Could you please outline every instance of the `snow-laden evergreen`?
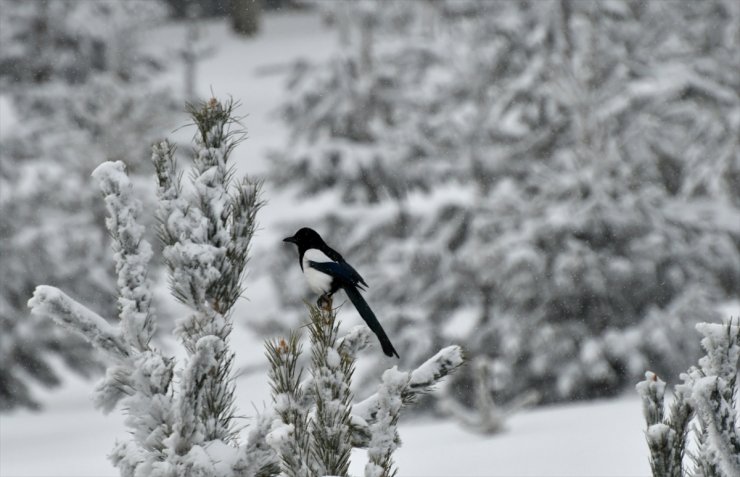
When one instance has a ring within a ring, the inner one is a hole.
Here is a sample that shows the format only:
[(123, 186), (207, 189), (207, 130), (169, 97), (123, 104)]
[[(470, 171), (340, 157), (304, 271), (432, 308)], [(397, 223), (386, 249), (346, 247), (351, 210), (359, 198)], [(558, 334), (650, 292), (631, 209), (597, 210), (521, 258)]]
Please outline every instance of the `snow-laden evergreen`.
[[(740, 152), (739, 11), (736, 1), (690, 2), (674, 5), (616, 0), (607, 2), (542, 1), (538, 2), (359, 2), (324, 5), (338, 26), (343, 51), (325, 62), (297, 64), (288, 87), (291, 93), (281, 111), (292, 134), (292, 144), (274, 153), (273, 179), (279, 187), (314, 205), (311, 215), (291, 218), (287, 230), (309, 222), (323, 234), (340, 240), (371, 283), (370, 298), (404, 352), (403, 363), (416, 363), (440, 344), (461, 339), (471, 354), (490, 361), (493, 372), (487, 387), (498, 403), (516, 402), (536, 390), (542, 402), (616, 394), (641, 376), (646, 366), (671, 377), (697, 360), (700, 350), (692, 334), (696, 322), (717, 320), (712, 303), (737, 297), (740, 289)], [(295, 278), (273, 274), (281, 300), (300, 310), (303, 291), (284, 285)], [(460, 387), (476, 380), (471, 366), (454, 379)], [(285, 270), (289, 257), (285, 254), (269, 270)]]
[(683, 391), (691, 401), (695, 410), (701, 435), (699, 447), (696, 458), (697, 466), (704, 475), (719, 475), (725, 477), (740, 477), (740, 418), (737, 401), (740, 395), (740, 384), (737, 380), (740, 376), (740, 319), (729, 320), (723, 325), (712, 323), (700, 323), (697, 328), (704, 337), (701, 343), (707, 354), (699, 361), (699, 366), (689, 369), (688, 373), (682, 376), (684, 382), (681, 386)]
[(347, 475), (351, 451), (355, 447), (368, 448), (367, 476), (392, 476), (392, 454), (398, 445), (396, 427), (401, 409), (463, 364), (462, 350), (455, 345), (444, 349), (412, 372), (387, 371), (375, 394), (355, 405), (350, 388), (357, 354), (371, 343), (369, 329), (357, 327), (341, 338), (336, 312), (310, 308), (311, 363), (306, 375), (297, 367), (301, 346), (297, 335), (267, 343), (274, 406), (257, 415), (243, 436), (235, 421), (233, 351), (229, 344), (233, 305), (242, 293), (242, 281), (261, 203), (259, 182), (234, 181), (229, 156), (243, 135), (235, 126), (232, 104), (213, 99), (189, 109), (197, 128), (189, 188), (183, 186), (174, 148), (167, 140), (152, 146), (158, 184), (160, 235), (165, 246), (163, 256), (168, 266), (172, 295), (187, 307), (174, 330), (186, 354), (182, 362), (154, 347), (152, 340), (158, 318), (151, 304), (150, 259), (153, 253), (138, 219), (141, 208), (123, 162), (105, 162), (92, 173), (101, 186), (109, 216), (106, 223), (113, 240), (116, 265), (119, 321), (115, 326), (53, 286), (39, 285), (28, 303), (35, 315), (47, 316), (86, 339), (107, 356), (109, 363), (105, 378), (97, 385), (95, 403), (106, 413), (117, 407), (125, 411), (131, 439), (117, 442), (110, 457), (123, 476), (274, 476)]
[(11, 278), (0, 280), (0, 362), (0, 411), (20, 406), (35, 407), (32, 381), (49, 387), (59, 384), (59, 363), (87, 377), (103, 370), (99, 358), (84, 341), (45, 320), (29, 315), (25, 303), (37, 284), (43, 282), (64, 287), (69, 294), (89, 304), (97, 312), (109, 318), (115, 311), (115, 278), (107, 249), (109, 241), (103, 222), (105, 212), (96, 189), (89, 180), (89, 173), (104, 160), (125, 160), (134, 172), (140, 172), (147, 159), (147, 142), (171, 127), (172, 100), (169, 94), (152, 86), (166, 64), (140, 46), (138, 41), (166, 11), (158, 1), (115, 2), (111, 1), (81, 2), (75, 1), (31, 2), (7, 0), (0, 9), (0, 86), (4, 102), (12, 111), (13, 121), (3, 121), (0, 149), (0, 275)]
[(665, 398), (666, 384), (652, 372), (647, 372), (644, 380), (637, 385), (637, 389), (643, 400), (644, 413), (647, 423), (646, 437), (650, 451), (652, 472), (655, 477), (661, 476), (680, 477), (687, 475), (727, 477), (740, 477), (740, 417), (738, 410), (740, 363), (740, 319), (727, 319), (724, 324), (714, 323), (699, 323), (695, 328), (704, 336), (700, 343), (707, 354), (699, 360), (698, 366), (693, 366), (681, 376), (683, 383), (675, 387), (673, 399), (666, 409)]
[(354, 404), (350, 386), (358, 353), (373, 342), (370, 330), (364, 326), (354, 328), (341, 339), (337, 336), (339, 325), (336, 312), (310, 307), (311, 320), (308, 326), (311, 344), (311, 361), (306, 380), (300, 381), (304, 370), (297, 367), (302, 347), (296, 335), (267, 344), (267, 354), (270, 361), (275, 419), (266, 440), (280, 458), (280, 464), (283, 474), (291, 476), (322, 475), (347, 475), (352, 447), (367, 448), (368, 461), (364, 470), (367, 477), (388, 477), (394, 475), (392, 456), (400, 443), (396, 427), (402, 408), (412, 403), (421, 395), (428, 393), (434, 385), (457, 369), (463, 362), (462, 350), (457, 345), (445, 348), (411, 372), (401, 371), (394, 367), (385, 371), (376, 392), (364, 400)]

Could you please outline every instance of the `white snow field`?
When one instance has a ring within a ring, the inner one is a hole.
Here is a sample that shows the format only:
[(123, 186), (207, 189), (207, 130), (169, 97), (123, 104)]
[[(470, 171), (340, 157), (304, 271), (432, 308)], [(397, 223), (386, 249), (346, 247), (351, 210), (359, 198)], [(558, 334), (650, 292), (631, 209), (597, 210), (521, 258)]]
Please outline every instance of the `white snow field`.
[[(650, 474), (640, 402), (635, 394), (619, 399), (531, 410), (512, 417), (504, 433), (488, 437), (468, 433), (452, 422), (402, 420), (399, 431), (404, 444), (395, 456), (401, 476), (634, 476)], [(328, 54), (335, 45), (334, 33), (323, 29), (317, 16), (310, 12), (265, 15), (262, 35), (253, 40), (237, 39), (230, 34), (226, 22), (210, 22), (203, 28), (207, 39), (218, 48), (214, 56), (199, 64), (197, 88), (204, 97), (212, 89), (218, 98), (230, 95), (241, 103), (249, 138), (235, 150), (239, 171), (258, 175), (266, 170), (265, 149), (281, 144), (286, 138), (285, 131), (273, 112), (281, 100), (285, 69), (290, 61), (301, 56), (312, 58)], [(118, 474), (106, 457), (116, 439), (127, 439), (123, 413), (119, 409), (106, 416), (93, 409), (90, 397), (94, 384), (69, 375), (60, 391), (37, 390), (45, 410), (39, 414), (26, 411), (0, 415), (0, 477), (19, 476), (113, 476)], [(264, 312), (273, 302), (265, 278), (249, 276), (247, 280), (247, 300), (242, 300), (234, 316), (237, 325), (231, 340), (237, 352), (237, 367), (265, 365), (261, 342), (242, 326), (245, 320)], [(275, 243), (286, 232), (272, 226), (284, 215), (281, 211), (296, 206), (268, 189), (264, 190), (268, 203), (258, 217), (262, 226), (252, 251), (256, 261), (267, 244)], [(260, 372), (239, 379), (237, 391), (239, 412), (247, 417), (262, 408), (268, 396), (266, 377)], [(180, 46), (183, 33), (182, 26), (164, 26), (151, 41), (152, 45), (173, 50)], [(166, 77), (174, 90), (180, 91), (183, 83), (181, 69), (177, 68)], [(351, 474), (362, 475), (365, 457), (359, 452), (354, 456)], [(192, 131), (177, 131), (178, 139), (188, 140)]]
[[(402, 421), (399, 428), (403, 446), (394, 455), (401, 476), (650, 476), (639, 398), (631, 397), (612, 400), (531, 410), (513, 417), (504, 433), (488, 437), (471, 434), (452, 422)], [(46, 411), (39, 413), (23, 412), (0, 417), (0, 476), (5, 477), (61, 477), (114, 476), (118, 473), (106, 457), (116, 439), (127, 439), (122, 413), (115, 411), (106, 416), (93, 409), (89, 398), (93, 385), (71, 376), (63, 390), (43, 395)], [(254, 378), (252, 383), (239, 382), (239, 410), (248, 415), (253, 412), (252, 399), (247, 391), (258, 389), (257, 395), (267, 395), (265, 378)], [(362, 475), (366, 458), (361, 451), (352, 455), (351, 475)], [(261, 409), (263, 400), (259, 398), (253, 404)]]

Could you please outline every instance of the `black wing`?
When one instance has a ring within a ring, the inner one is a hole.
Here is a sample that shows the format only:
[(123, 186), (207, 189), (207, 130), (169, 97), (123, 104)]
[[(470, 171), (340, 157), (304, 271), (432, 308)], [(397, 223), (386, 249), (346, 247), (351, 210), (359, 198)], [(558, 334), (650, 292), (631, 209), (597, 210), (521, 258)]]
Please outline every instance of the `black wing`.
[(363, 290), (368, 286), (365, 281), (353, 267), (346, 262), (319, 262), (309, 261), (309, 266), (321, 272), (331, 276), (339, 280), (341, 284), (346, 284), (357, 287)]
[(360, 286), (361, 290), (362, 289), (369, 287), (369, 286), (356, 270), (350, 265), (346, 262), (340, 253), (328, 246), (329, 245), (324, 244), (321, 249), (326, 255), (337, 263), (346, 265), (350, 270), (352, 275), (355, 280), (353, 283), (356, 286)]

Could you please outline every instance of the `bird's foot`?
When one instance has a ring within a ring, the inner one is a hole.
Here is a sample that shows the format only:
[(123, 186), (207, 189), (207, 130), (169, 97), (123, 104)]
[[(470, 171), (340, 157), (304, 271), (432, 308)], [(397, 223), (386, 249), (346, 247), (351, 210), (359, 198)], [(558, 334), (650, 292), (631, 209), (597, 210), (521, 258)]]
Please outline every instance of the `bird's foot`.
[(319, 308), (326, 312), (331, 312), (333, 303), (332, 302), (332, 297), (329, 295), (322, 295), (317, 299), (317, 304)]

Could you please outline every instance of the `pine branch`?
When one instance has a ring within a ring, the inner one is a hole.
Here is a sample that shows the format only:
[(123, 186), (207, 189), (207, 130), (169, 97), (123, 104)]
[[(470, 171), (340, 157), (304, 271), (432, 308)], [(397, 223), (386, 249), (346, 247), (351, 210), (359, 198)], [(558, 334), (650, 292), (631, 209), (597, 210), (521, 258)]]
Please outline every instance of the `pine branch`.
[(144, 227), (137, 223), (137, 218), (141, 205), (134, 195), (133, 189), (122, 162), (105, 162), (94, 170), (92, 175), (99, 182), (109, 214), (106, 224), (114, 241), (113, 245), (116, 264), (119, 314), (121, 321), (121, 327), (128, 341), (142, 351), (148, 349), (149, 343), (155, 331), (155, 318), (151, 309), (151, 287), (147, 277), (149, 261), (152, 255), (151, 247), (144, 237)]
[[(695, 414), (694, 409), (684, 395), (680, 390), (674, 390), (674, 399), (669, 408), (669, 424), (675, 433), (673, 436), (671, 453), (672, 461), (670, 465), (672, 469), (679, 469), (683, 466), (684, 458), (686, 454), (686, 447), (689, 430), (689, 425)], [(673, 470), (675, 475), (679, 475), (677, 470)]]
[(349, 437), (352, 394), (350, 390), (352, 375), (354, 371), (354, 359), (349, 353), (341, 353), (337, 344), (339, 325), (334, 311), (325, 311), (311, 305), (310, 309), (311, 321), (308, 326), (312, 346), (311, 383), (315, 407), (311, 428), (311, 453), (315, 462), (315, 471), (320, 475), (347, 476), (352, 448)]
[(705, 323), (700, 323), (695, 327), (703, 334), (702, 345), (707, 355), (699, 360), (699, 368), (692, 368), (684, 377), (684, 383), (681, 388), (691, 400), (699, 419), (702, 436), (697, 458), (699, 467), (726, 477), (740, 477), (740, 438), (738, 434), (740, 426), (740, 418), (735, 407), (736, 399), (738, 393), (737, 384), (738, 369), (740, 369), (740, 320), (729, 319), (724, 325)]
[[(244, 180), (231, 189), (233, 172), (229, 165), (229, 155), (243, 133), (230, 129), (233, 124), (233, 103), (222, 104), (213, 100), (188, 107), (198, 129), (191, 176), (193, 192), (188, 198), (183, 195), (173, 147), (164, 141), (153, 148), (153, 155), (159, 186), (161, 235), (165, 244), (164, 256), (170, 271), (170, 283), (174, 295), (194, 311), (179, 322), (176, 329), (190, 355), (195, 355), (197, 343), (204, 337), (215, 336), (226, 342), (232, 328), (230, 310), (242, 292), (241, 285), (250, 245), (256, 226), (256, 215), (262, 204), (260, 198), (260, 184)], [(234, 436), (230, 426), (233, 414), (234, 399), (231, 372), (233, 353), (228, 347), (222, 347), (215, 358), (220, 367), (213, 370), (216, 379), (204, 379), (203, 404), (212, 424), (206, 431), (206, 438), (231, 440)]]
[(279, 474), (281, 470), (280, 459), (274, 449), (267, 444), (267, 437), (271, 430), (275, 417), (272, 412), (266, 411), (258, 414), (255, 418), (253, 423), (250, 427), (246, 444), (243, 448), (243, 454), (241, 455), (234, 468), (235, 472), (239, 475), (261, 477), (270, 477)]
[(218, 374), (220, 359), (224, 353), (225, 344), (220, 338), (212, 335), (201, 338), (196, 345), (196, 349), (183, 373), (176, 409), (176, 423), (171, 443), (173, 451), (178, 455), (182, 456), (189, 452), (194, 445), (199, 445), (208, 440), (212, 440), (214, 436), (209, 436), (208, 427), (214, 425), (210, 422), (214, 416), (214, 409), (208, 405), (208, 381)]
[(697, 381), (693, 385), (692, 399), (695, 403), (697, 413), (700, 417), (702, 428), (706, 437), (704, 444), (705, 449), (704, 456), (718, 470), (720, 475), (727, 477), (740, 477), (740, 446), (737, 433), (737, 411), (722, 396), (725, 386), (720, 377), (710, 376)]
[[(434, 385), (453, 372), (464, 363), (463, 350), (458, 346), (450, 346), (443, 349), (412, 372), (407, 385), (401, 391), (401, 396), (404, 406), (413, 403), (417, 397), (431, 391)], [(365, 448), (370, 444), (362, 422), (370, 426), (378, 419), (379, 404), (380, 395), (376, 393), (359, 403), (354, 405), (352, 409), (353, 416), (360, 425), (356, 427), (359, 432), (353, 432), (352, 439), (354, 447)]]
[(377, 407), (375, 421), (369, 426), (371, 437), (368, 447), (368, 462), (365, 468), (365, 477), (393, 477), (396, 472), (393, 468), (392, 456), (398, 445), (399, 439), (397, 431), (397, 426), (401, 410), (404, 404), (403, 397), (404, 393), (409, 386), (410, 374), (406, 372), (400, 372), (395, 367), (384, 372), (381, 386), (377, 394)]
[(342, 354), (346, 354), (353, 359), (356, 359), (359, 352), (367, 348), (373, 341), (374, 337), (371, 331), (367, 326), (360, 325), (353, 328), (343, 337), (338, 340), (337, 345)]
[(187, 206), (181, 198), (182, 192), (182, 172), (179, 171), (175, 155), (176, 147), (166, 140), (152, 145), (152, 161), (155, 167), (158, 190), (159, 205), (157, 213), (157, 218), (159, 222), (158, 232), (160, 241), (166, 246), (175, 244), (181, 235), (188, 231), (178, 229), (180, 222), (171, 220), (176, 211), (179, 216), (185, 217), (187, 213)]
[(117, 360), (122, 360), (128, 357), (131, 352), (130, 347), (118, 330), (97, 314), (80, 304), (55, 287), (41, 285), (37, 287), (28, 303), (33, 313), (48, 316), (60, 325), (77, 333), (100, 350)]
[(665, 383), (652, 372), (645, 372), (646, 379), (637, 385), (637, 390), (643, 401), (643, 411), (647, 424), (646, 437), (650, 451), (650, 465), (654, 476), (683, 477), (683, 459), (687, 429), (692, 412), (682, 394), (677, 393), (670, 414), (666, 415), (664, 399), (665, 389)]
[(256, 230), (256, 214), (263, 207), (264, 203), (260, 198), (260, 192), (262, 188), (262, 181), (254, 182), (245, 177), (239, 185), (235, 194), (230, 197), (231, 227), (231, 236), (226, 252), (226, 263), (230, 264), (231, 272), (226, 276), (226, 280), (219, 288), (217, 294), (221, 303), (220, 308), (230, 309), (243, 292), (241, 285), (248, 260), (252, 237)]
[[(174, 417), (173, 408), (174, 402), (171, 393), (175, 362), (173, 358), (166, 357), (157, 351), (147, 351), (136, 354), (130, 361), (127, 372), (130, 376), (134, 392), (122, 401), (122, 407), (126, 409), (128, 413), (126, 423), (130, 427), (134, 438), (134, 442), (149, 454), (148, 460), (155, 461), (163, 461), (166, 457), (166, 440), (172, 433)], [(96, 406), (111, 409), (117, 403), (110, 401), (105, 401), (105, 395), (100, 393), (99, 388), (109, 383), (104, 380), (95, 390), (99, 392), (95, 397)], [(118, 382), (114, 382), (113, 387), (118, 386)]]
[(96, 385), (94, 399), (95, 407), (100, 409), (106, 414), (113, 410), (119, 401), (124, 398), (135, 394), (136, 390), (132, 375), (132, 369), (127, 365), (114, 365), (107, 368), (105, 377)]
[(462, 350), (459, 346), (455, 345), (443, 349), (412, 372), (407, 392), (403, 402), (409, 402), (422, 394), (430, 392), (433, 386), (439, 382), (440, 380), (453, 372), (464, 363), (465, 358)]
[[(28, 303), (36, 310), (52, 314), (53, 319), (70, 326), (99, 348), (116, 358), (116, 363), (109, 367), (104, 378), (96, 385), (95, 406), (108, 413), (122, 400), (130, 413), (127, 423), (132, 427), (135, 443), (125, 447), (129, 453), (141, 448), (150, 451), (154, 460), (164, 460), (164, 441), (171, 431), (170, 398), (169, 394), (173, 371), (173, 360), (148, 347), (154, 330), (154, 316), (150, 309), (151, 285), (147, 278), (148, 263), (152, 250), (143, 238), (143, 228), (135, 221), (139, 207), (123, 164), (119, 162), (101, 164), (93, 174), (100, 183), (109, 213), (106, 223), (114, 240), (113, 245), (118, 276), (120, 323), (116, 328), (54, 288), (38, 287), (38, 295)], [(125, 460), (114, 455), (113, 460), (125, 465)]]
[(308, 326), (312, 344), (311, 378), (301, 382), (301, 372), (297, 369), (300, 347), (297, 336), (293, 334), (286, 340), (266, 343), (275, 410), (281, 418), (266, 437), (267, 443), (280, 455), (282, 472), (287, 475), (346, 475), (351, 447), (370, 448), (371, 461), (366, 468), (366, 475), (387, 477), (394, 475), (392, 455), (398, 445), (396, 426), (403, 406), (413, 402), (416, 396), (429, 391), (435, 384), (458, 368), (463, 362), (462, 349), (456, 346), (445, 348), (412, 372), (401, 372), (394, 369), (386, 372), (378, 392), (361, 403), (351, 406), (352, 398), (350, 387), (356, 353), (368, 345), (371, 340), (370, 332), (364, 327), (356, 327), (342, 338), (338, 338), (338, 322), (335, 312), (321, 310), (314, 306), (309, 306), (311, 321)]
[(707, 355), (699, 360), (699, 367), (692, 367), (682, 377), (684, 383), (676, 387), (675, 396), (667, 414), (664, 402), (665, 383), (650, 372), (646, 372), (646, 379), (637, 385), (637, 389), (643, 400), (643, 411), (648, 426), (646, 436), (651, 455), (650, 463), (654, 476), (680, 477), (688, 473), (683, 464), (686, 448), (689, 423), (695, 413), (697, 423), (693, 430), (696, 437), (696, 450), (689, 455), (694, 464), (694, 471), (706, 477), (740, 477), (740, 443), (738, 439), (738, 428), (740, 424), (735, 404), (737, 393), (737, 378), (740, 361), (740, 327), (729, 320), (725, 325), (701, 323), (695, 327), (705, 336), (701, 341)]
[(301, 352), (301, 348), (297, 334), (291, 334), (287, 340), (266, 343), (266, 354), (271, 366), (269, 375), (270, 379), (275, 412), (279, 415), (281, 424), (273, 429), (265, 438), (267, 443), (280, 455), (282, 473), (290, 477), (307, 477), (315, 474), (309, 469), (310, 453), (310, 437), (308, 429), (308, 409), (303, 405), (304, 393), (300, 383), (302, 371), (297, 369), (297, 362)]

